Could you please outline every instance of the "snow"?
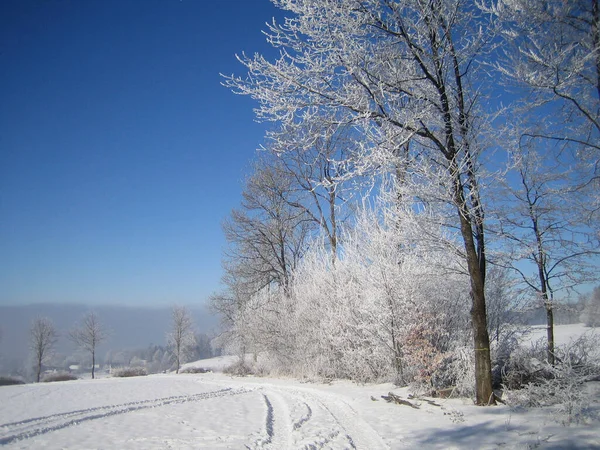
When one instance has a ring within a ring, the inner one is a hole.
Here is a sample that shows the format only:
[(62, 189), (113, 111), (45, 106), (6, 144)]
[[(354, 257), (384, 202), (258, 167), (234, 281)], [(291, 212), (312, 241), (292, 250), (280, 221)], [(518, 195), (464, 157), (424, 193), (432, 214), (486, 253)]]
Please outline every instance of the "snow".
[[(407, 400), (408, 391), (389, 384), (358, 385), (347, 381), (336, 381), (329, 384), (304, 382), (282, 378), (232, 377), (221, 373), (214, 372), (199, 374), (165, 374), (131, 378), (109, 378), (0, 387), (0, 444), (12, 449), (63, 448), (112, 448), (135, 449), (141, 448), (280, 449), (379, 449), (550, 448), (554, 449), (585, 448), (600, 448), (599, 420), (565, 427), (552, 420), (551, 411), (544, 409), (516, 410), (504, 405), (493, 407), (476, 407), (467, 399), (435, 399), (436, 406), (421, 400), (409, 400), (420, 405), (419, 409), (386, 402), (380, 397), (392, 392)], [(235, 359), (231, 357), (221, 357), (185, 365), (218, 371)], [(594, 409), (600, 413), (597, 391), (599, 383), (588, 383), (596, 387)], [(557, 335), (568, 336), (571, 329), (558, 326)]]
[[(578, 338), (583, 335), (600, 335), (600, 330), (596, 328), (585, 327), (584, 323), (577, 323), (579, 324), (558, 325), (554, 327), (554, 336), (556, 345), (568, 345)], [(533, 342), (546, 338), (546, 325), (537, 325), (532, 327), (526, 338), (528, 341)]]
[(218, 372), (222, 372), (224, 368), (233, 365), (239, 358), (236, 356), (227, 355), (229, 356), (224, 356), (206, 359), (184, 364), (181, 366), (181, 370), (184, 370), (188, 368), (201, 368), (212, 371)]

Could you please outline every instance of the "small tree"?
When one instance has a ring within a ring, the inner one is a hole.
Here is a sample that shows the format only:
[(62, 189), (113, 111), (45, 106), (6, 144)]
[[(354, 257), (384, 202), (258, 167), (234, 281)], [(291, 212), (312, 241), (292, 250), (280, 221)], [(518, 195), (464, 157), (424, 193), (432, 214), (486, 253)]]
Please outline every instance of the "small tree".
[(504, 199), (498, 207), (498, 233), (505, 240), (504, 247), (509, 254), (508, 261), (503, 265), (516, 273), (525, 289), (535, 294), (546, 310), (547, 322), (547, 361), (554, 365), (554, 311), (558, 292), (567, 293), (586, 283), (597, 280), (598, 276), (594, 261), (599, 253), (593, 236), (594, 231), (586, 225), (588, 213), (577, 207), (577, 176), (569, 168), (569, 158), (562, 158), (562, 149), (549, 146), (537, 147), (535, 142), (527, 139), (522, 135), (512, 153), (513, 175), (505, 181)]
[(585, 307), (583, 312), (581, 316), (582, 321), (589, 327), (600, 327), (600, 286), (597, 286), (589, 295), (585, 303)]
[(108, 338), (108, 332), (100, 322), (96, 313), (94, 312), (88, 312), (83, 318), (80, 326), (70, 331), (68, 335), (69, 339), (80, 348), (90, 353), (92, 358), (92, 379), (95, 379), (95, 357), (97, 346)]
[(43, 318), (36, 318), (32, 323), (30, 330), (30, 348), (34, 357), (36, 372), (36, 382), (40, 382), (41, 371), (43, 363), (50, 357), (54, 346), (57, 340), (58, 336), (53, 323), (50, 319), (45, 317)]
[(176, 361), (176, 372), (178, 374), (181, 364), (196, 344), (194, 330), (194, 325), (193, 320), (189, 311), (186, 307), (180, 306), (173, 306), (172, 311), (172, 326), (171, 331), (167, 336), (168, 344), (171, 348)]

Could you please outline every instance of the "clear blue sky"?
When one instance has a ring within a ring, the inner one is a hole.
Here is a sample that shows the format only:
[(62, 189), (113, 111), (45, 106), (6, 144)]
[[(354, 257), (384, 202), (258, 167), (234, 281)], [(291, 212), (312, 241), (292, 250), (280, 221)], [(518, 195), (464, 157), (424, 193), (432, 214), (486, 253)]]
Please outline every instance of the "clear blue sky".
[(90, 304), (165, 305), (176, 303), (200, 303), (219, 286), (221, 253), (225, 244), (220, 225), (231, 209), (239, 204), (241, 187), (256, 147), (261, 143), (265, 126), (254, 122), (251, 99), (237, 96), (221, 86), (219, 73), (246, 73), (233, 54), (269, 51), (262, 31), (264, 23), (281, 14), (268, 0), (1, 0), (0, 5), (0, 305), (48, 302), (73, 302)]

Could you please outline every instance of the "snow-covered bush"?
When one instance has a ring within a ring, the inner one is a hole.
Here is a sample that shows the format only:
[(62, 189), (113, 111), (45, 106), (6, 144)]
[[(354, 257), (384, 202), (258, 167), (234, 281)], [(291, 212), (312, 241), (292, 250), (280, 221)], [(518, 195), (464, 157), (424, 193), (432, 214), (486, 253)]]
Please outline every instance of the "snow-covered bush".
[(252, 371), (249, 365), (242, 360), (238, 360), (233, 364), (223, 368), (223, 373), (236, 376), (244, 376), (251, 375)]
[(473, 397), (474, 393), (475, 380), (474, 357), (472, 349), (467, 346), (462, 346), (454, 349), (444, 362), (441, 368), (436, 375), (435, 385), (437, 386), (436, 393), (438, 394), (451, 386), (450, 396)]
[(498, 339), (494, 339), (491, 343), (492, 369), (493, 385), (494, 389), (500, 389), (505, 382), (503, 377), (506, 372), (511, 360), (511, 355), (519, 349), (520, 340), (527, 327), (514, 325), (514, 326), (505, 329), (510, 331), (500, 334)]
[(122, 377), (120, 378), (128, 377), (145, 376), (147, 375), (147, 371), (145, 367), (141, 367), (126, 367), (114, 370), (112, 373), (112, 377)]
[(205, 373), (209, 372), (209, 370), (205, 368), (199, 367), (187, 367), (182, 369), (178, 372), (181, 374), (194, 374)]
[(541, 338), (530, 345), (518, 345), (512, 349), (508, 357), (503, 363), (501, 377), (503, 386), (509, 390), (517, 390), (528, 384), (537, 380), (547, 378), (548, 374), (545, 371), (545, 366), (543, 362), (546, 356), (546, 342), (545, 338)]
[(66, 372), (59, 372), (55, 373), (49, 374), (43, 377), (41, 381), (44, 382), (49, 382), (70, 381), (76, 380), (79, 378), (74, 375), (70, 373)]
[(600, 372), (600, 360), (598, 352), (600, 340), (597, 336), (587, 334), (564, 346), (557, 347), (555, 351), (556, 362), (553, 366), (544, 360), (545, 350), (544, 344), (541, 339), (530, 348), (520, 347), (512, 355), (504, 377), (505, 387), (505, 398), (509, 404), (527, 407), (535, 407), (552, 406), (557, 420), (565, 425), (582, 420), (585, 416), (586, 410), (589, 405), (589, 397), (585, 391), (585, 382), (592, 376), (597, 376)]

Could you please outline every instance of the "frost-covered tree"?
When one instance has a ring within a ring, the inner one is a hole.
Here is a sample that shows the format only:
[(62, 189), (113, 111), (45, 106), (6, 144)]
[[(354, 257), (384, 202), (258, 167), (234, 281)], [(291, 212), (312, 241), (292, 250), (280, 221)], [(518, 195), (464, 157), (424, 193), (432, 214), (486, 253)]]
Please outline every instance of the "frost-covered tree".
[(547, 356), (549, 363), (554, 363), (554, 308), (557, 297), (580, 284), (594, 279), (595, 272), (589, 259), (598, 247), (598, 213), (600, 209), (600, 179), (598, 170), (600, 159), (600, 13), (598, 0), (484, 0), (478, 4), (498, 19), (503, 41), (495, 66), (505, 77), (506, 85), (520, 96), (509, 111), (519, 119), (517, 123), (511, 123), (512, 133), (506, 133), (504, 137), (515, 135), (512, 153), (513, 170), (506, 180), (510, 198), (503, 206), (499, 223), (511, 253), (507, 266), (512, 267), (545, 308), (547, 319)]
[(211, 358), (213, 355), (213, 351), (211, 345), (211, 338), (207, 334), (201, 333), (195, 333), (195, 345), (192, 351), (192, 357), (196, 359), (200, 359)]
[(196, 344), (195, 335), (195, 328), (192, 316), (186, 307), (177, 305), (172, 307), (171, 314), (171, 330), (167, 335), (167, 339), (168, 345), (171, 349), (175, 361), (176, 369), (176, 373), (179, 373), (180, 366), (186, 359)]
[(571, 163), (578, 171), (577, 187), (589, 194), (588, 198), (577, 205), (587, 211), (589, 224), (597, 229), (600, 206), (600, 99), (600, 5), (598, 0), (480, 0), (480, 6), (497, 17), (502, 30), (503, 43), (496, 67), (507, 77), (509, 88), (519, 87), (518, 93), (523, 94), (521, 107), (517, 114), (526, 122), (537, 124), (536, 128), (526, 132), (527, 138), (541, 141), (540, 146), (560, 145), (563, 152), (570, 151), (573, 155)]
[(517, 273), (522, 283), (545, 308), (547, 320), (547, 359), (550, 364), (554, 364), (554, 312), (557, 294), (564, 296), (577, 286), (597, 279), (598, 275), (593, 258), (600, 253), (590, 228), (586, 224), (585, 213), (571, 200), (580, 194), (573, 179), (574, 175), (566, 162), (561, 159), (561, 151), (554, 152), (552, 146), (546, 145), (538, 149), (531, 140), (520, 139), (519, 145), (512, 153), (512, 169), (505, 180), (504, 200), (498, 210), (497, 227), (507, 253), (506, 261), (501, 264)]
[(91, 355), (92, 379), (96, 378), (95, 377), (96, 353), (98, 345), (108, 339), (109, 333), (100, 321), (98, 315), (93, 311), (84, 315), (79, 325), (68, 333), (68, 338), (78, 347)]
[[(448, 224), (459, 230), (462, 242), (462, 251), (470, 283), (477, 404), (487, 404), (493, 400), (490, 357), (485, 304), (485, 273), (486, 265), (483, 206), (479, 188), (477, 156), (481, 149), (478, 136), (480, 81), (472, 79), (479, 67), (488, 42), (494, 38), (491, 26), (470, 1), (442, 0), (405, 0), (393, 2), (382, 0), (275, 0), (275, 4), (292, 15), (281, 24), (272, 23), (267, 33), (269, 42), (280, 50), (280, 57), (271, 62), (261, 55), (239, 57), (248, 70), (248, 78), (228, 77), (225, 83), (238, 93), (250, 95), (259, 102), (257, 118), (278, 123), (270, 137), (281, 142), (298, 134), (280, 132), (292, 129), (302, 130), (317, 120), (350, 126), (359, 131), (352, 151), (346, 158), (347, 166), (356, 174), (372, 174), (394, 165), (400, 149), (410, 141), (411, 175), (406, 177), (412, 190), (409, 194), (432, 202), (444, 202), (453, 213)], [(437, 186), (436, 193), (425, 188)], [(414, 183), (416, 177), (423, 181)]]
[[(311, 231), (320, 232), (325, 238), (334, 261), (337, 255), (338, 237), (340, 226), (348, 215), (344, 207), (359, 188), (358, 179), (354, 174), (351, 187), (347, 177), (353, 170), (346, 166), (346, 156), (354, 151), (356, 143), (352, 135), (354, 131), (346, 125), (328, 123), (317, 118), (303, 127), (284, 127), (276, 133), (274, 132), (265, 149), (274, 157), (264, 158), (260, 161), (271, 166), (277, 171), (285, 173), (289, 183), (282, 197), (292, 208), (304, 214), (305, 218), (315, 224)], [(285, 135), (285, 139), (277, 139), (281, 135)]]
[[(449, 236), (433, 238), (432, 217), (424, 217), (408, 208), (400, 210), (395, 206), (395, 196), (388, 195), (394, 205), (386, 206), (385, 200), (376, 200), (376, 207), (368, 204), (358, 209), (356, 217), (342, 228), (338, 259), (332, 261), (325, 236), (314, 242), (294, 272), (293, 282), (288, 295), (275, 288), (262, 291), (255, 295), (238, 310), (232, 325), (236, 333), (248, 346), (261, 349), (259, 362), (264, 370), (304, 377), (348, 378), (361, 381), (383, 380), (412, 385), (428, 392), (455, 384), (459, 379), (448, 363), (454, 356), (461, 355), (472, 336), (468, 324), (469, 286), (468, 277), (456, 253), (447, 243)], [(460, 390), (464, 394), (473, 394), (474, 383), (466, 390)], [(430, 238), (424, 239), (421, 230), (426, 227)]]
[(499, 345), (508, 333), (515, 331), (514, 322), (516, 309), (521, 305), (521, 299), (515, 287), (515, 281), (508, 269), (493, 265), (488, 274), (486, 284), (486, 298), (488, 322), (488, 327), (491, 341)]
[(587, 297), (584, 309), (581, 315), (581, 320), (589, 327), (600, 327), (600, 286), (597, 286)]
[(58, 334), (52, 321), (48, 318), (40, 318), (35, 319), (32, 323), (30, 330), (30, 348), (34, 358), (36, 374), (36, 381), (39, 383), (43, 364), (52, 356), (52, 352), (58, 338)]

